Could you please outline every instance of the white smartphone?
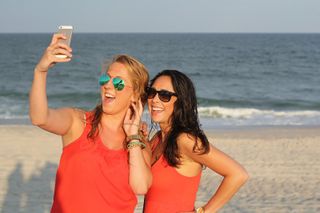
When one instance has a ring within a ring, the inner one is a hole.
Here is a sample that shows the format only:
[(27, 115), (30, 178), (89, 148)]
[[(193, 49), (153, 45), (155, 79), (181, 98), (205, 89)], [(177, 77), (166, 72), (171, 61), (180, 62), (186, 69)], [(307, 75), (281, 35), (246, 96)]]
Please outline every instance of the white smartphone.
[[(59, 26), (58, 28), (58, 32), (59, 34), (63, 34), (67, 37), (66, 38), (65, 40), (61, 39), (59, 42), (63, 43), (69, 46), (70, 46), (71, 42), (72, 34), (73, 30), (73, 26)], [(67, 58), (67, 56), (66, 55), (58, 54), (60, 55), (56, 55), (56, 57), (61, 58)]]

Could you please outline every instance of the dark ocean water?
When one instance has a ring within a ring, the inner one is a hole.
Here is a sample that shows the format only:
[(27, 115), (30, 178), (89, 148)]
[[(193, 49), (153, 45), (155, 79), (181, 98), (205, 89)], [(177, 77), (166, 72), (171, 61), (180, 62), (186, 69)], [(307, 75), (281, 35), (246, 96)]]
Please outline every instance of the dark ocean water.
[[(281, 125), (320, 125), (320, 34), (81, 34), (74, 32), (72, 43), (73, 53), (73, 61), (67, 64), (59, 64), (49, 71), (48, 84), (47, 88), (50, 107), (73, 106), (91, 110), (99, 101), (99, 87), (97, 82), (103, 62), (116, 54), (125, 53), (136, 57), (148, 67), (151, 77), (163, 69), (175, 69), (185, 72), (193, 81), (196, 87), (199, 105), (199, 112), (204, 126)], [(52, 38), (50, 34), (0, 34), (0, 69), (1, 73), (0, 84), (0, 123), (28, 123), (28, 92), (31, 85), (34, 67)]]

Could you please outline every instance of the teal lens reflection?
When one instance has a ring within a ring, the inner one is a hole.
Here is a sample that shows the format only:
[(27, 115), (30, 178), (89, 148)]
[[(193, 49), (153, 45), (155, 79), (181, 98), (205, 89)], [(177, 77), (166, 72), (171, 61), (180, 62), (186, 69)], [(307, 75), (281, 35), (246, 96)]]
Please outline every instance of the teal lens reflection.
[[(114, 87), (115, 87), (115, 89), (119, 91), (123, 90), (125, 85), (124, 80), (118, 77), (114, 77), (116, 78), (113, 78), (112, 82)], [(102, 74), (99, 79), (99, 83), (101, 87), (102, 86), (110, 81), (111, 77), (106, 74)]]
[(108, 75), (104, 74), (102, 74), (99, 79), (99, 83), (101, 87), (102, 86), (110, 81), (110, 77)]
[(124, 85), (124, 80), (123, 80), (120, 78), (117, 77), (113, 79), (113, 84), (115, 88), (119, 91), (120, 91), (124, 88), (125, 84)]

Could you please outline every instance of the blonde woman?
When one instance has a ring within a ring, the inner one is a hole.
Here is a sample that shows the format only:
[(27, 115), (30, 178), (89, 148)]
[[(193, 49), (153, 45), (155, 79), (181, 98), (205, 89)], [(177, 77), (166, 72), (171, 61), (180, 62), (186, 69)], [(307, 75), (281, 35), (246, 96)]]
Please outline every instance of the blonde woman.
[[(60, 34), (54, 34), (51, 43), (36, 66), (34, 72), (34, 77), (30, 93), (30, 118), (33, 124), (45, 130), (58, 135), (62, 137), (63, 149), (56, 177), (54, 197), (51, 212), (56, 213), (64, 212), (68, 213), (109, 212), (133, 212), (137, 202), (136, 194), (145, 194), (151, 185), (152, 177), (150, 170), (150, 152), (139, 135), (140, 118), (143, 110), (145, 88), (148, 82), (148, 72), (142, 63), (128, 55), (116, 55), (106, 70), (99, 79), (101, 99), (101, 103), (93, 110), (88, 112), (72, 108), (61, 108), (55, 109), (49, 108), (46, 92), (46, 80), (49, 69), (57, 63), (69, 62), (72, 58), (72, 49), (58, 41), (66, 37)], [(68, 58), (57, 58), (56, 54), (63, 54)]]

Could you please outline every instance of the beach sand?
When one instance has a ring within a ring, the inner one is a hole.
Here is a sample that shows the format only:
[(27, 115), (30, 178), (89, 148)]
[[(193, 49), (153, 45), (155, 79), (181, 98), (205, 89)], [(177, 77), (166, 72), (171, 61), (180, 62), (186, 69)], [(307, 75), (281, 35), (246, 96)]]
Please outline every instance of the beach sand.
[[(320, 127), (268, 127), (254, 128), (229, 129), (206, 131), (211, 143), (241, 163), (249, 173), (250, 179), (220, 212), (320, 212)], [(61, 143), (59, 137), (32, 126), (26, 125), (0, 125), (0, 213), (42, 213), (50, 211), (56, 170), (61, 152)], [(207, 168), (203, 173), (197, 199), (196, 206), (203, 205), (212, 196), (222, 178)], [(136, 212), (141, 212), (142, 203), (139, 202)]]

